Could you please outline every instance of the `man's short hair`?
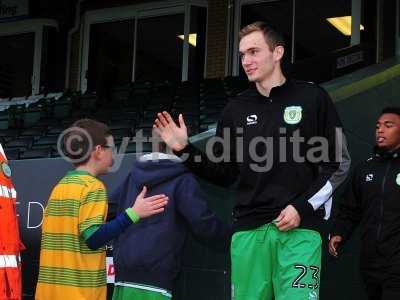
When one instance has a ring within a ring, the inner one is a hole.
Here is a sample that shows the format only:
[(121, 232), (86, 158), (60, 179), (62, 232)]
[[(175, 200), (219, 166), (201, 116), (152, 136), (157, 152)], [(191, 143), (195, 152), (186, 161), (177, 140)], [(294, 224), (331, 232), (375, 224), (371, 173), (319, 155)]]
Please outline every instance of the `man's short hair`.
[(396, 114), (396, 115), (400, 116), (400, 107), (393, 106), (390, 106), (386, 107), (382, 110), (380, 115), (387, 114)]
[(258, 21), (247, 25), (240, 30), (239, 35), (239, 41), (245, 36), (253, 32), (261, 31), (263, 34), (266, 42), (270, 48), (272, 52), (277, 46), (281, 46), (285, 47), (285, 41), (282, 34), (280, 33), (271, 26), (266, 23), (261, 21)]
[(111, 136), (111, 132), (106, 124), (90, 119), (80, 119), (65, 131), (62, 142), (64, 154), (69, 158), (70, 158), (75, 165), (80, 165), (86, 163), (90, 158), (90, 154), (94, 149), (98, 145), (102, 146), (106, 146), (107, 142), (106, 137)]

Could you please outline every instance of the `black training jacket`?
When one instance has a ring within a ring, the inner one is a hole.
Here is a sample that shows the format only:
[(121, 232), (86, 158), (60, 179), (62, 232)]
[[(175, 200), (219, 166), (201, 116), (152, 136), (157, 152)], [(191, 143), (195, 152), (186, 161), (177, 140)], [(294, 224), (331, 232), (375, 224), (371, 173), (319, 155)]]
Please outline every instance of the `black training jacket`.
[(302, 219), (300, 226), (304, 228), (311, 227), (312, 219), (319, 216), (320, 208), (326, 209), (322, 214), (325, 218), (329, 218), (332, 201), (332, 192), (345, 180), (350, 162), (340, 120), (331, 99), (323, 89), (312, 83), (289, 80), (285, 84), (272, 89), (269, 97), (262, 96), (255, 88), (249, 89), (230, 100), (223, 112), (216, 131), (216, 142), (213, 147), (209, 141), (206, 153), (202, 153), (191, 144), (177, 154), (185, 159), (186, 166), (197, 175), (221, 186), (230, 186), (236, 181), (236, 201), (233, 214), (234, 231), (253, 229), (271, 221), (277, 217), (282, 209), (291, 204), (296, 208)]
[(339, 206), (334, 219), (334, 225), (332, 235), (339, 235), (343, 237), (344, 242), (349, 238), (356, 227), (360, 224), (360, 231), (362, 244), (361, 259), (369, 261), (376, 260), (378, 254), (390, 259), (394, 256), (400, 257), (400, 149), (393, 152), (386, 152), (376, 148), (373, 156), (366, 161), (357, 166), (351, 179), (351, 183), (348, 187), (344, 201)]

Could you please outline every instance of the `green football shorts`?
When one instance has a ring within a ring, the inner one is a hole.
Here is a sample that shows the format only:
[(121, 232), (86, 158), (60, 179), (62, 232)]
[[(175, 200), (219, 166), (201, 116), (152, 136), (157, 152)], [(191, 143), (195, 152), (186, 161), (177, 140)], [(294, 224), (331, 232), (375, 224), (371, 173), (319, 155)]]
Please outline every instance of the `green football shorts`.
[(115, 284), (113, 294), (112, 300), (171, 300), (172, 296), (170, 292), (166, 290), (160, 288), (139, 284), (131, 283), (119, 282)]
[(232, 300), (319, 300), (319, 294), (321, 259), (321, 238), (318, 232), (306, 229), (295, 229), (285, 232), (279, 231), (275, 225), (270, 223), (253, 230), (237, 232), (233, 235), (231, 246), (232, 274)]

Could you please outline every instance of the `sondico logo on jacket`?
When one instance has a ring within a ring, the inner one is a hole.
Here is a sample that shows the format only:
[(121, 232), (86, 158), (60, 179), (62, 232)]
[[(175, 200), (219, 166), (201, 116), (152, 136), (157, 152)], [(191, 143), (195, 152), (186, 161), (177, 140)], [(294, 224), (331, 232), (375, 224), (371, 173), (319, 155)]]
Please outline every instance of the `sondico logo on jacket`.
[(288, 124), (292, 125), (297, 124), (301, 121), (302, 117), (302, 107), (298, 106), (288, 106), (290, 107), (286, 107), (284, 113), (284, 121)]
[(246, 121), (247, 121), (247, 125), (253, 125), (257, 124), (257, 119), (258, 119), (257, 115), (254, 114), (252, 115), (247, 116)]

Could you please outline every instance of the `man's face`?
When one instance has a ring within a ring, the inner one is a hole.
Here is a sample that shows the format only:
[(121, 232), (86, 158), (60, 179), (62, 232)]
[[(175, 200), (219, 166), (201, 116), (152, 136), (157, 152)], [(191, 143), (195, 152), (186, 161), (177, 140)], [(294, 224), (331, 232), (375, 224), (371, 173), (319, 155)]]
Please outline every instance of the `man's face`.
[(248, 80), (252, 82), (261, 82), (269, 78), (277, 66), (280, 65), (280, 61), (283, 55), (284, 50), (282, 46), (278, 46), (273, 50), (271, 50), (264, 37), (263, 33), (260, 31), (255, 31), (243, 37), (240, 42), (239, 49), (242, 66), (248, 77)]
[(392, 150), (396, 149), (400, 147), (400, 116), (396, 114), (390, 113), (385, 114), (381, 115), (376, 124), (376, 143), (378, 147), (384, 149), (388, 150)]

